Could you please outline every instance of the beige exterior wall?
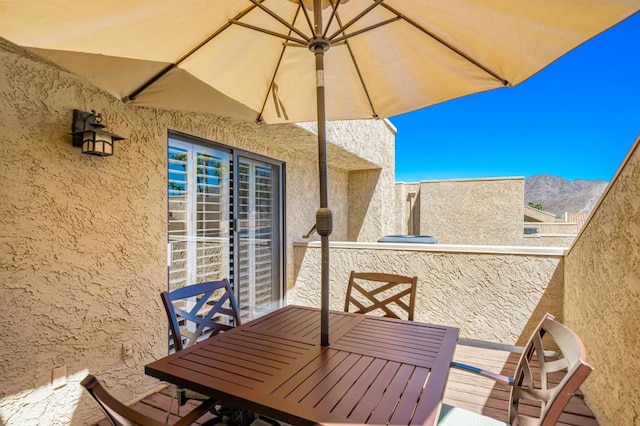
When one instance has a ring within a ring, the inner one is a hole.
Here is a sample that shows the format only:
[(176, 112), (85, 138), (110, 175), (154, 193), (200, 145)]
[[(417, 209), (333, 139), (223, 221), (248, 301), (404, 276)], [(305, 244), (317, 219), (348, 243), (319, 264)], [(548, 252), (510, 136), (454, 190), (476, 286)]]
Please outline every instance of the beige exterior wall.
[(521, 245), (523, 232), (522, 228), (523, 210), (524, 178), (498, 178), (496, 179), (479, 179), (436, 181), (425, 181), (420, 183), (420, 233), (424, 235), (433, 235), (441, 244)]
[[(423, 234), (435, 236), (440, 244), (526, 245), (548, 247), (570, 247), (578, 232), (578, 225), (574, 223), (554, 221), (555, 216), (523, 205), (524, 185), (524, 178), (498, 178), (494, 179), (473, 179), (437, 181), (427, 181), (419, 183), (395, 183), (395, 203), (396, 213), (395, 234)], [(522, 226), (539, 228), (539, 234), (525, 235)]]
[[(334, 221), (342, 219), (346, 220), (346, 234), (332, 234), (331, 239), (345, 241), (376, 241), (380, 236), (393, 232), (394, 205), (388, 201), (394, 198), (395, 162), (395, 128), (388, 120), (366, 121), (349, 121), (330, 122), (327, 129), (328, 140), (334, 144), (329, 152), (330, 160), (343, 170), (348, 170), (347, 184), (348, 200), (344, 211), (334, 211)], [(317, 130), (316, 123), (303, 123), (299, 125), (314, 134)], [(334, 194), (329, 192), (330, 202)], [(333, 177), (330, 172), (330, 182)]]
[(640, 421), (640, 383), (637, 379), (640, 374), (640, 359), (638, 355), (640, 340), (638, 329), (640, 321), (640, 151), (637, 140), (627, 158), (568, 254), (565, 263), (565, 290), (564, 315), (568, 325), (580, 335), (587, 350), (587, 360), (595, 369), (582, 388), (601, 425), (635, 425)]
[[(441, 323), (461, 327), (461, 336), (510, 344), (523, 344), (546, 311), (562, 319), (563, 272), (562, 249), (484, 246), (343, 243), (331, 244), (330, 293), (330, 309), (343, 310), (347, 283), (351, 270), (393, 273), (419, 277), (415, 315), (417, 321)], [(319, 307), (320, 295), (320, 249), (318, 243), (307, 245), (297, 243), (294, 254), (296, 259), (296, 287), (288, 293), (287, 303)]]
[(571, 245), (575, 239), (575, 234), (570, 235), (554, 234), (536, 234), (532, 235), (524, 235), (523, 240), (523, 246), (548, 247), (563, 247), (567, 248), (571, 246)]
[(576, 223), (564, 222), (524, 222), (524, 228), (536, 228), (540, 231), (535, 234), (523, 234), (523, 245), (528, 246), (555, 247), (570, 247), (574, 241), (578, 233), (578, 226)]
[(534, 227), (539, 229), (540, 234), (548, 234), (569, 235), (576, 236), (578, 232), (578, 226), (576, 223), (566, 222), (525, 222), (524, 225), (526, 227)]
[[(318, 204), (317, 137), (303, 125), (259, 125), (206, 115), (157, 110), (126, 105), (70, 74), (29, 55), (0, 38), (0, 189), (2, 222), (0, 264), (0, 294), (3, 330), (0, 339), (0, 425), (44, 424), (48, 425), (89, 424), (102, 416), (78, 383), (89, 371), (101, 378), (117, 398), (129, 403), (159, 388), (157, 380), (144, 375), (144, 365), (166, 354), (166, 320), (158, 294), (167, 287), (167, 176), (167, 133), (170, 129), (264, 155), (286, 163), (287, 282), (294, 282), (293, 241), (308, 231), (314, 222)], [(360, 239), (386, 231), (381, 220), (368, 230), (367, 218), (390, 214), (379, 201), (358, 214), (362, 224), (349, 217), (352, 201), (373, 193), (380, 200), (393, 192), (393, 171), (369, 172), (384, 167), (393, 169), (393, 132), (383, 120), (343, 122), (336, 127), (350, 131), (329, 147), (330, 173), (330, 204), (335, 212), (333, 238), (344, 240), (351, 234)], [(71, 145), (70, 129), (73, 108), (102, 111), (110, 130), (128, 139), (117, 143), (114, 157), (100, 158), (83, 155)], [(67, 366), (66, 385), (54, 390), (51, 383), (53, 368)], [(131, 341), (135, 355), (125, 363), (121, 357), (122, 344)], [(371, 151), (377, 162), (359, 155)]]

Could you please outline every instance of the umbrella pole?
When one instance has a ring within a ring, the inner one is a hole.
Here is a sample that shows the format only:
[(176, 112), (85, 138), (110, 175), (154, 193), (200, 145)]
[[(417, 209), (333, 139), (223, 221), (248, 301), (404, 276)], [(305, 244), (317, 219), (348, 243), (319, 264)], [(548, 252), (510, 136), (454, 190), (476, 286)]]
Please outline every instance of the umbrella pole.
[(328, 171), (326, 137), (325, 95), (324, 88), (324, 53), (329, 47), (329, 42), (322, 35), (322, 9), (320, 0), (314, 0), (314, 16), (315, 36), (309, 45), (310, 49), (315, 55), (316, 79), (317, 118), (318, 134), (319, 174), (320, 190), (320, 207), (316, 214), (316, 223), (317, 231), (321, 238), (321, 346), (329, 346), (329, 236), (332, 231), (332, 213), (328, 206)]

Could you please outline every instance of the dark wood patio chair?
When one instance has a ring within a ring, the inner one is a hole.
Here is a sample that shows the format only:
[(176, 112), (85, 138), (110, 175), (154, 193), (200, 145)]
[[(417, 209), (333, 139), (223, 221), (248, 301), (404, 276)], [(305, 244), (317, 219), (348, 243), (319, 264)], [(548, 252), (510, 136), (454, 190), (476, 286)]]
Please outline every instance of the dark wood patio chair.
[[(161, 298), (168, 318), (171, 339), (174, 351), (179, 351), (189, 347), (202, 340), (228, 330), (235, 326), (240, 324), (239, 308), (233, 292), (227, 279), (207, 282), (190, 285), (171, 291), (161, 292)], [(177, 388), (178, 410), (191, 399), (200, 400), (207, 400), (208, 396), (183, 388)], [(223, 407), (220, 412), (215, 412), (221, 419), (226, 407)]]
[(399, 313), (406, 314), (408, 320), (413, 320), (414, 315), (417, 284), (417, 277), (411, 277), (392, 274), (368, 272), (351, 272), (346, 294), (344, 311), (349, 313), (352, 305), (356, 308), (354, 312), (366, 314), (378, 312), (389, 318), (400, 318)]
[(162, 292), (161, 297), (168, 317), (170, 332), (175, 352), (194, 345), (198, 341), (218, 334), (240, 324), (239, 310), (235, 296), (227, 279), (190, 285), (171, 291)]
[[(113, 426), (165, 426), (165, 423), (146, 416), (135, 410), (125, 405), (108, 393), (96, 377), (92, 375), (88, 375), (81, 383), (98, 404), (106, 416)], [(184, 417), (179, 420), (174, 426), (182, 426), (191, 425), (210, 410), (216, 404), (212, 398), (204, 401)]]
[[(586, 351), (579, 337), (571, 330), (555, 320), (552, 315), (546, 314), (525, 347), (515, 371), (513, 378), (461, 363), (452, 362), (450, 366), (490, 378), (511, 387), (508, 413), (509, 425), (539, 425), (546, 426), (555, 425), (568, 402), (591, 372), (593, 368), (585, 362)], [(467, 410), (443, 404), (438, 425), (443, 426), (504, 425), (505, 423)]]

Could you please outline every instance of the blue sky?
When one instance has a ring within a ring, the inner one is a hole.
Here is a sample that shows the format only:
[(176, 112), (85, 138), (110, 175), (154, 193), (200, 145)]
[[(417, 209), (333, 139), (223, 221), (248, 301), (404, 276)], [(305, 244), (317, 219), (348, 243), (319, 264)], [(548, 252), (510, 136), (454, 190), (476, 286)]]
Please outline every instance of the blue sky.
[(436, 179), (518, 176), (528, 177), (537, 174), (552, 174), (568, 179), (611, 180), (635, 140), (640, 134), (640, 13), (579, 47), (520, 85), (464, 97), (389, 119), (399, 129), (396, 138), (396, 180), (407, 182)]

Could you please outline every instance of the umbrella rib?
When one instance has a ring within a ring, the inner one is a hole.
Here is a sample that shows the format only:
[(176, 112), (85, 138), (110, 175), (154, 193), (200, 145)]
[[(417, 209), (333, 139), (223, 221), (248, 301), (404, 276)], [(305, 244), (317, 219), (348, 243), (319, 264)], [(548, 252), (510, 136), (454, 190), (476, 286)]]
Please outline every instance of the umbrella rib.
[(275, 19), (288, 28), (289, 30), (294, 32), (304, 39), (307, 43), (311, 39), (301, 31), (296, 28), (292, 25), (287, 22), (280, 16), (272, 11), (268, 8), (262, 4), (262, 0), (249, 0), (254, 4)]
[(505, 86), (511, 86), (510, 82), (469, 56), (462, 52), (462, 51), (451, 45), (416, 22), (406, 16), (387, 4), (383, 3), (382, 6), (422, 32), (435, 40), (447, 48), (451, 50), (463, 58), (493, 77), (494, 78), (499, 81)]
[(327, 38), (330, 40), (334, 39), (337, 35), (343, 32), (352, 25), (358, 21), (376, 7), (381, 4), (385, 0), (376, 0), (375, 2), (352, 19), (346, 24), (344, 26), (340, 25), (340, 28), (333, 34)]
[[(175, 62), (168, 65), (155, 75), (131, 93), (123, 98), (124, 103), (133, 101), (136, 97), (169, 72), (212, 40), (225, 30), (231, 26), (231, 20), (230, 20), (201, 42), (181, 57)], [(234, 17), (233, 20), (240, 19), (256, 8), (254, 6), (249, 6)]]
[(355, 36), (372, 30), (380, 27), (397, 21), (403, 18), (397, 15), (396, 17), (386, 20), (365, 28), (345, 35), (331, 40), (331, 41), (336, 43), (344, 41)]
[[(348, 40), (346, 38), (341, 42), (346, 45), (353, 64), (364, 91), (372, 112), (372, 116), (377, 119), (379, 117), (374, 106), (369, 93), (358, 65)], [(341, 28), (342, 26), (340, 21), (340, 17), (336, 13), (336, 19)]]
[(314, 34), (314, 27), (311, 21), (311, 19), (306, 9), (302, 4), (303, 3), (299, 3), (299, 6), (302, 8), (303, 14), (305, 17), (311, 34)]
[(337, 0), (335, 4), (333, 4), (333, 1), (330, 2), (333, 10), (331, 15), (328, 21), (327, 22), (326, 27), (323, 33), (322, 37), (326, 38), (329, 28), (333, 20), (336, 16), (338, 7), (340, 4), (341, 0)]
[(230, 23), (250, 29), (266, 34), (270, 35), (297, 43), (303, 46), (307, 44), (308, 40), (302, 40), (288, 35), (282, 34), (269, 30), (262, 28), (249, 24), (236, 20), (230, 20)]
[[(285, 52), (287, 45), (288, 44), (284, 43), (277, 63), (265, 96), (262, 105), (257, 121), (257, 122), (261, 122), (265, 107), (269, 97), (269, 93), (272, 89), (275, 81), (276, 76), (280, 67), (281, 62)], [(298, 17), (299, 12), (300, 8), (304, 9), (301, 4), (300, 4), (298, 9), (294, 17), (293, 22), (295, 23)]]

